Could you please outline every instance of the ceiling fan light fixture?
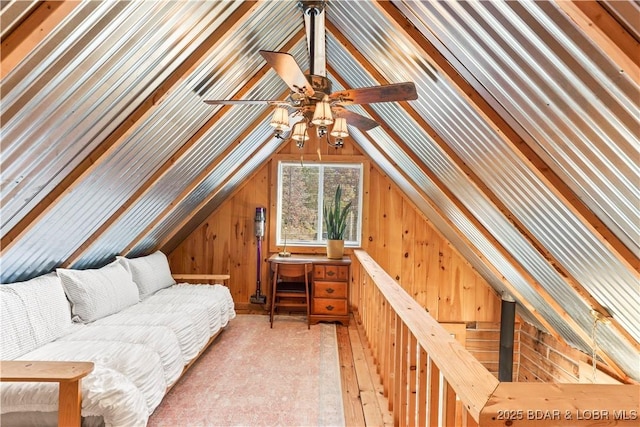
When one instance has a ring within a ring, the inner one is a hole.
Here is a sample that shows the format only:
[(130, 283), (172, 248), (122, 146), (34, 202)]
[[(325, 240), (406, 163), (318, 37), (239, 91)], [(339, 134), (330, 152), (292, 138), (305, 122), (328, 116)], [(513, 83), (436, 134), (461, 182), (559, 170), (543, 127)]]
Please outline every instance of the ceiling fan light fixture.
[(342, 117), (336, 118), (332, 129), (330, 135), (336, 138), (344, 138), (349, 136), (346, 119)]
[(311, 121), (314, 125), (320, 126), (324, 126), (331, 125), (334, 120), (331, 111), (331, 107), (328, 101), (327, 97), (317, 103), (314, 112), (313, 117)]
[(303, 143), (309, 139), (307, 128), (308, 128), (306, 121), (303, 120), (295, 124), (292, 131), (291, 138), (296, 141), (297, 145), (300, 149), (305, 144)]
[(283, 107), (277, 107), (274, 111), (270, 124), (276, 132), (278, 131), (282, 132), (290, 129), (289, 120), (288, 110)]

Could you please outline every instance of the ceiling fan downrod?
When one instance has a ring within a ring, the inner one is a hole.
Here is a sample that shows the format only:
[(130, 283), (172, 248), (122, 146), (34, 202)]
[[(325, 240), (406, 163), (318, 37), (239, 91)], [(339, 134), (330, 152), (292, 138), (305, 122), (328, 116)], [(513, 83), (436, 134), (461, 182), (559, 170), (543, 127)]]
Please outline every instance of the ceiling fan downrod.
[(297, 4), (302, 9), (305, 20), (306, 35), (307, 37), (310, 62), (310, 74), (326, 77), (326, 56), (324, 33), (325, 35), (325, 29), (324, 20), (327, 1), (301, 1)]

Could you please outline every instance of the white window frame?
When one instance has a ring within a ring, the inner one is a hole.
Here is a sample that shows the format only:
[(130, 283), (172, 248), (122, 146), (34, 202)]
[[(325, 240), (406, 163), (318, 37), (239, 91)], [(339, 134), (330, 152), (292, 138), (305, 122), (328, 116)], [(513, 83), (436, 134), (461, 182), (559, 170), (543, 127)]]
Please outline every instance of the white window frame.
[[(309, 167), (320, 168), (318, 183), (318, 194), (323, 194), (324, 181), (323, 176), (325, 167), (337, 168), (341, 167), (359, 169), (359, 174), (358, 194), (359, 195), (356, 228), (356, 240), (345, 240), (345, 247), (354, 248), (361, 247), (362, 241), (364, 186), (364, 165), (360, 162), (314, 162), (301, 167)], [(277, 166), (276, 211), (276, 225), (275, 230), (276, 240), (276, 246), (285, 246), (285, 241), (284, 236), (280, 233), (283, 211), (283, 207), (287, 204), (282, 201), (283, 192), (282, 171), (284, 166), (300, 166), (300, 161), (284, 160), (278, 160)], [(322, 198), (318, 197), (318, 207), (319, 229), (317, 235), (321, 238), (312, 241), (292, 240), (288, 235), (286, 243), (286, 247), (321, 247), (326, 246), (327, 239), (322, 239), (324, 224), (322, 208)]]

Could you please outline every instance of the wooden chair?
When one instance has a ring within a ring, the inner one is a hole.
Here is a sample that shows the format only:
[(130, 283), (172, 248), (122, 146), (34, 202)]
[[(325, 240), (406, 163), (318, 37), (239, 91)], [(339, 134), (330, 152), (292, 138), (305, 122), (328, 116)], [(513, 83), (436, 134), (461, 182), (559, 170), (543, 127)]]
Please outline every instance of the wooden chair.
[(275, 263), (272, 282), (272, 292), (270, 316), (271, 329), (273, 326), (274, 313), (277, 307), (300, 308), (306, 308), (308, 330), (310, 327), (310, 274), (312, 271), (312, 263)]

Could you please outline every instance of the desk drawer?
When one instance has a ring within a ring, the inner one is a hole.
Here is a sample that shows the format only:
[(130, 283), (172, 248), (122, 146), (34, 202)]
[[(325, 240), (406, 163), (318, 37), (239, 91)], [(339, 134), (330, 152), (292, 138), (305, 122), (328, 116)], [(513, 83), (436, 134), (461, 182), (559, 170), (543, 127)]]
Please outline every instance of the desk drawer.
[(314, 265), (314, 279), (326, 280), (347, 281), (348, 277), (349, 266), (345, 265)]
[(314, 281), (313, 296), (316, 298), (347, 298), (347, 282), (334, 282)]
[(329, 315), (348, 315), (348, 310), (347, 303), (346, 299), (317, 298), (312, 298), (312, 314)]

